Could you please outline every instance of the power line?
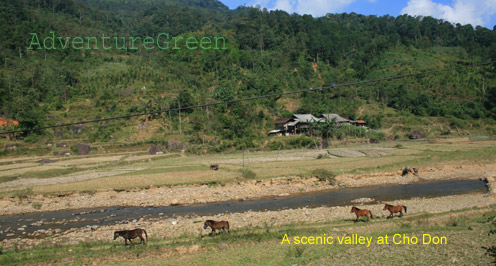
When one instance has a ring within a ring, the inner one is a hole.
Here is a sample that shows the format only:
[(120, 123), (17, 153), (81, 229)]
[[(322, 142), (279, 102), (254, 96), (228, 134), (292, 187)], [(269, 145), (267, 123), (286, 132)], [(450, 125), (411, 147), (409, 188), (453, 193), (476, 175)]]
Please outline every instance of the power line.
[(77, 125), (101, 122), (124, 119), (146, 115), (150, 115), (174, 111), (178, 111), (213, 106), (223, 104), (235, 103), (273, 97), (278, 97), (286, 95), (296, 94), (305, 92), (322, 91), (325, 89), (342, 87), (346, 87), (391, 80), (419, 76), (455, 70), (460, 69), (487, 65), (496, 63), (496, 61), (492, 61), (490, 62), (474, 64), (429, 71), (421, 72), (410, 74), (399, 75), (383, 78), (374, 79), (340, 84), (336, 84), (314, 88), (305, 89), (287, 92), (269, 94), (233, 100), (188, 106), (150, 112), (121, 116), (100, 119), (81, 121), (72, 123), (60, 124), (29, 129), (8, 131), (0, 132), (0, 135), (34, 131), (52, 128), (65, 127)]

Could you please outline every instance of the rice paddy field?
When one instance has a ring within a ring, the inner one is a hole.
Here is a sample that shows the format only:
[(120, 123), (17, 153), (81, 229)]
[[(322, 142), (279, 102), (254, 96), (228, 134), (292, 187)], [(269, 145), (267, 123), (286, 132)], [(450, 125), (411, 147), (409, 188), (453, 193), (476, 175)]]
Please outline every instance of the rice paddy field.
[[(295, 150), (217, 154), (199, 156), (176, 153), (168, 153), (160, 155), (145, 155), (145, 151), (132, 153), (94, 154), (86, 156), (46, 157), (31, 156), (27, 157), (4, 158), (0, 160), (0, 195), (9, 196), (14, 195), (16, 191), (22, 191), (28, 188), (34, 193), (82, 192), (118, 189), (137, 189), (155, 186), (168, 186), (213, 183), (221, 183), (238, 182), (244, 178), (242, 169), (247, 169), (254, 173), (257, 180), (285, 177), (309, 177), (315, 169), (325, 169), (336, 175), (396, 172), (407, 166), (422, 168), (454, 164), (480, 164), (491, 163), (496, 157), (496, 141), (456, 142), (439, 143), (432, 141), (419, 142), (392, 142), (381, 144), (357, 144), (333, 147), (325, 150)], [(217, 171), (210, 170), (209, 166), (214, 163), (219, 164), (221, 168)], [(54, 163), (36, 163), (43, 158), (53, 159)]]

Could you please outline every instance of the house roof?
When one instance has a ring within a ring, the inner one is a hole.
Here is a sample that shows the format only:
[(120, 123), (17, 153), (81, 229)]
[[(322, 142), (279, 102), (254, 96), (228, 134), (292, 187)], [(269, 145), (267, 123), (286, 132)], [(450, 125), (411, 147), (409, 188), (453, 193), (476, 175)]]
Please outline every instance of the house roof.
[(0, 118), (0, 127), (8, 127), (12, 125), (18, 126), (17, 125), (19, 124), (18, 121), (9, 119)]
[(300, 122), (301, 121), (297, 120), (292, 122), (287, 123), (287, 126), (291, 127), (294, 126)]
[(332, 121), (334, 118), (337, 123), (349, 122), (353, 122), (351, 120), (344, 118), (337, 114), (333, 114), (331, 113), (329, 114), (323, 114), (322, 116), (330, 121)]
[(286, 124), (289, 120), (290, 122), (291, 118), (281, 118), (276, 120), (272, 123), (277, 124)]
[(316, 122), (320, 120), (311, 114), (294, 114), (293, 117), (294, 119), (299, 121), (300, 122), (308, 123), (309, 122)]

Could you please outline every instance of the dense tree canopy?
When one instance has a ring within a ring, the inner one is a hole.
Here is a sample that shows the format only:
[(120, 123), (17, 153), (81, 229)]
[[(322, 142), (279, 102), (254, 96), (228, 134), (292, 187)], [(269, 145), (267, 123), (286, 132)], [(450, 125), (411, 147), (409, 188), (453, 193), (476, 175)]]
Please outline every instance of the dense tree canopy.
[[(0, 100), (0, 116), (32, 121), (32, 111), (50, 113), (70, 108), (64, 117), (69, 121), (86, 118), (111, 105), (106, 116), (140, 111), (139, 102), (153, 101), (152, 108), (168, 108), (235, 99), (307, 88), (430, 70), (496, 60), (496, 32), (480, 26), (453, 24), (430, 17), (392, 16), (366, 16), (353, 13), (331, 14), (318, 18), (248, 7), (231, 10), (216, 0), (106, 0), (43, 0), (25, 1), (5, 0), (0, 3)], [(495, 95), (496, 86), (494, 65), (440, 73), (432, 76), (381, 82), (362, 86), (330, 89), (314, 93), (304, 93), (284, 98), (261, 99), (254, 102), (222, 106), (199, 112), (188, 111), (192, 121), (209, 120), (211, 124), (196, 128), (207, 134), (229, 139), (240, 139), (260, 135), (269, 128), (271, 119), (293, 112), (320, 114), (329, 112), (356, 117), (364, 116), (357, 112), (361, 106), (369, 104), (388, 107), (417, 116), (451, 116), (463, 119), (496, 118)], [(173, 36), (222, 36), (228, 41), (226, 50), (129, 50), (88, 50), (84, 49), (28, 50), (32, 32), (45, 37), (51, 30), (59, 36), (123, 36), (156, 37), (161, 33), (169, 33)], [(91, 99), (92, 109), (84, 116), (76, 112), (84, 99)]]

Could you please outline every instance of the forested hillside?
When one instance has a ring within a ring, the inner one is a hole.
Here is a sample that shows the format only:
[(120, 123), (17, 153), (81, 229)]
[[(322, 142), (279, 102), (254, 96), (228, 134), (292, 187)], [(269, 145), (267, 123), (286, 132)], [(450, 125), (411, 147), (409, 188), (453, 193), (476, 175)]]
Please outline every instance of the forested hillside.
[[(488, 62), (496, 60), (496, 28), (490, 29), (450, 23), (429, 17), (391, 16), (378, 17), (355, 14), (329, 14), (322, 18), (247, 7), (230, 10), (217, 0), (79, 0), (41, 0), (25, 1), (5, 0), (0, 3), (0, 117), (20, 121), (13, 129), (22, 129), (169, 109), (303, 89)], [(404, 138), (412, 130), (421, 130), (429, 136), (482, 134), (496, 135), (496, 78), (495, 63), (427, 75), (291, 95), (187, 110), (180, 112), (166, 112), (159, 114), (85, 125), (83, 133), (72, 135), (70, 127), (29, 132), (18, 136), (28, 143), (46, 143), (58, 138), (54, 133), (58, 129), (65, 139), (76, 139), (90, 142), (111, 143), (162, 142), (175, 137), (188, 144), (192, 152), (218, 151), (269, 146), (275, 140), (265, 137), (275, 119), (297, 113), (336, 113), (356, 119), (366, 120), (379, 138)], [(156, 37), (161, 33), (185, 37), (219, 36), (226, 39), (227, 49), (192, 50), (128, 49), (28, 49), (34, 32), (43, 37), (53, 31), (58, 36), (123, 36)]]

